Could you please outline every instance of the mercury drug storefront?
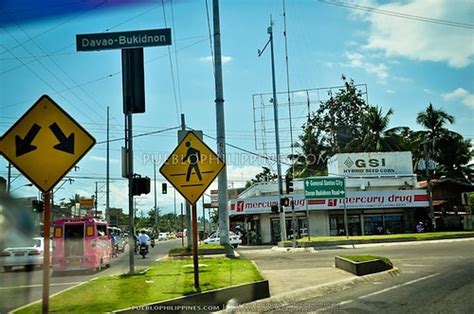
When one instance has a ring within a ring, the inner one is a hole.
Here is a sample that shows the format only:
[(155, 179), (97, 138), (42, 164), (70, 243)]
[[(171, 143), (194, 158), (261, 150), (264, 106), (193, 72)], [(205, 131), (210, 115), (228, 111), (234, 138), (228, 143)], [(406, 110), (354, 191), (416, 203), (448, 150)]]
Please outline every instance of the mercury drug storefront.
[[(362, 235), (400, 233), (413, 230), (417, 211), (424, 211), (428, 206), (428, 195), (425, 189), (417, 189), (417, 180), (412, 169), (411, 152), (398, 152), (394, 153), (371, 153), (339, 154), (330, 159), (328, 163), (328, 172), (334, 175), (345, 176), (346, 186), (346, 199), (319, 199), (306, 201), (304, 198), (302, 181), (295, 181), (295, 194), (290, 195), (293, 199), (297, 224), (297, 236), (306, 236), (309, 230), (310, 235), (319, 236), (333, 236), (342, 235), (344, 228), (344, 200), (347, 206), (349, 235)], [(272, 213), (271, 206), (277, 204), (278, 200), (276, 183), (262, 183), (252, 187), (240, 195), (239, 199), (229, 200), (231, 221), (246, 226), (246, 232), (251, 230), (259, 235), (262, 243), (276, 243), (280, 236), (280, 222), (278, 213)], [(291, 206), (285, 209), (287, 234), (290, 238), (293, 233), (292, 226), (292, 215)]]

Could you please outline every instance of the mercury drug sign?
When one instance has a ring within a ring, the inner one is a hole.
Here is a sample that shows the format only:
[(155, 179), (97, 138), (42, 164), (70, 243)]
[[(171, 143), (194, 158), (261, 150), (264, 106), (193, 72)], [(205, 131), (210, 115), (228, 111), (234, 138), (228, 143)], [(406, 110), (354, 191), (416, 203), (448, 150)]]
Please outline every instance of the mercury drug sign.
[(76, 34), (76, 47), (77, 51), (92, 51), (129, 48), (146, 47), (171, 45), (171, 31), (170, 27), (165, 29), (143, 30), (135, 31), (106, 33), (84, 34)]

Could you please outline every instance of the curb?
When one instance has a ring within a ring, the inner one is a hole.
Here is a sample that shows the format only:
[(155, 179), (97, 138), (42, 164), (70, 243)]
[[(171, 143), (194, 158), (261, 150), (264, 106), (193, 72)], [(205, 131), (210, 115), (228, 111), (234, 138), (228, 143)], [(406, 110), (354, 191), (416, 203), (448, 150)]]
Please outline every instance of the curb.
[(353, 287), (357, 284), (370, 282), (393, 278), (400, 275), (400, 271), (397, 267), (390, 270), (361, 277), (354, 276), (353, 278), (346, 279), (336, 282), (324, 284), (308, 288), (304, 288), (284, 293), (265, 299), (232, 307), (217, 313), (238, 313), (279, 311), (278, 310), (292, 304), (314, 298), (323, 296), (329, 293), (345, 290)]

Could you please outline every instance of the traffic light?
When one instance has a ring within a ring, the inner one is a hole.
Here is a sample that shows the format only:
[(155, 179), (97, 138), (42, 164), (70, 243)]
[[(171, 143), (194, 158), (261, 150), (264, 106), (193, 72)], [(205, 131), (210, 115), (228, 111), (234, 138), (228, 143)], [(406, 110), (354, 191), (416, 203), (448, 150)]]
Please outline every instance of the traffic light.
[(37, 200), (33, 200), (32, 203), (32, 209), (34, 213), (42, 213), (44, 209), (44, 202), (42, 201)]
[(278, 205), (272, 205), (271, 208), (272, 213), (278, 213), (279, 207), (278, 209)]
[(132, 179), (132, 195), (136, 195), (147, 194), (150, 192), (150, 178), (148, 177), (142, 177), (138, 175)]
[(293, 178), (291, 176), (287, 175), (285, 178), (286, 192), (286, 194), (289, 194), (293, 192), (294, 191), (293, 184)]
[(285, 207), (289, 207), (290, 205), (290, 199), (288, 197), (284, 197), (280, 199), (280, 205)]
[(167, 194), (167, 183), (162, 183), (162, 194)]

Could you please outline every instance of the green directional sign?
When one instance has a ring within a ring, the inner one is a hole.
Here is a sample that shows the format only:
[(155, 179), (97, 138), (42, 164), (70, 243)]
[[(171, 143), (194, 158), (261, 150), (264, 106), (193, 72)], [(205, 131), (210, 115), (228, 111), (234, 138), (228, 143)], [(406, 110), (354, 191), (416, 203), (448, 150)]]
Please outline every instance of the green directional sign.
[(345, 183), (344, 178), (332, 177), (311, 177), (304, 179), (304, 191), (306, 199), (326, 199), (345, 198)]
[(165, 29), (156, 29), (120, 32), (104, 33), (82, 34), (76, 35), (76, 47), (77, 51), (93, 51), (115, 49), (135, 48), (144, 47), (171, 45), (171, 31), (170, 27)]

